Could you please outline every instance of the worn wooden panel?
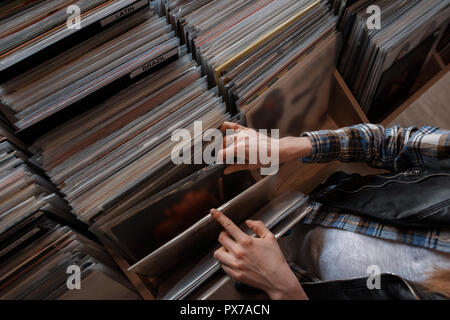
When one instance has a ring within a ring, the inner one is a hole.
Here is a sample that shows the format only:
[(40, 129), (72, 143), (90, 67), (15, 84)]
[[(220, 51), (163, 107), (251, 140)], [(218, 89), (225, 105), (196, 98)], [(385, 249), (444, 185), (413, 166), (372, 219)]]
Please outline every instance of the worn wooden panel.
[(400, 114), (397, 118), (391, 121), (389, 125), (395, 125), (397, 124), (405, 127), (412, 126), (434, 126), (447, 129), (450, 129), (450, 73), (448, 73), (431, 87), (406, 110)]

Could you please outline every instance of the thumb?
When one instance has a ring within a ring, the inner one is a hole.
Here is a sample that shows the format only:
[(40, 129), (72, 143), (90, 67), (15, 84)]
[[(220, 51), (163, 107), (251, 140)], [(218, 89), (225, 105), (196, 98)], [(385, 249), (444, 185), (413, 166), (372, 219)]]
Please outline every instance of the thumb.
[(231, 174), (235, 172), (249, 170), (255, 169), (260, 167), (259, 165), (243, 164), (234, 164), (227, 166), (224, 171), (224, 174), (227, 175)]
[(237, 130), (242, 130), (246, 129), (246, 128), (236, 123), (228, 122), (224, 122), (221, 127), (220, 129), (224, 132), (225, 131), (228, 129)]
[(261, 238), (265, 238), (270, 235), (271, 235), (271, 231), (266, 227), (262, 221), (247, 220), (246, 222), (247, 226), (251, 229)]

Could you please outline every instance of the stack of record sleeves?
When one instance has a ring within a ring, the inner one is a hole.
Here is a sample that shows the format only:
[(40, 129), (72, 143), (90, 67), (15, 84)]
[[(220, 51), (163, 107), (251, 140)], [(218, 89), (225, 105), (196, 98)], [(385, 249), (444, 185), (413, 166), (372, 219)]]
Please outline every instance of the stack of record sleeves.
[(119, 21), (148, 6), (148, 1), (144, 0), (82, 0), (78, 1), (68, 0), (48, 0), (40, 1), (18, 0), (2, 1), (0, 8), (0, 73), (1, 77), (10, 77), (20, 70), (27, 69), (43, 60), (47, 59), (49, 55), (70, 48), (75, 44), (95, 34)]
[[(54, 186), (46, 180), (42, 172), (33, 162), (28, 152), (16, 145), (17, 141), (3, 131), (0, 140), (0, 254), (0, 299), (138, 299), (139, 296), (120, 272), (104, 250), (97, 244), (65, 225), (70, 224), (81, 231), (82, 227), (70, 212), (70, 208), (59, 196)], [(72, 269), (80, 273), (74, 275), (74, 282), (68, 281)]]
[(69, 221), (73, 219), (68, 206), (57, 194), (56, 188), (48, 181), (43, 173), (30, 159), (31, 155), (25, 150), (18, 147), (6, 137), (2, 134), (0, 145), (1, 162), (0, 171), (0, 233), (3, 233), (28, 217), (38, 210), (49, 210), (60, 218)]
[(16, 130), (23, 130), (41, 124), (44, 130), (48, 129), (65, 120), (57, 118), (58, 113), (62, 114), (69, 106), (72, 111), (71, 116), (88, 108), (105, 98), (136, 81), (141, 77), (154, 71), (163, 65), (178, 58), (179, 42), (171, 28), (163, 18), (158, 18), (147, 6), (147, 10), (141, 10), (133, 15), (70, 49), (1, 84), (0, 88), (1, 110), (9, 120)]
[[(108, 209), (109, 214), (120, 213), (140, 201), (199, 169), (196, 165), (177, 166), (172, 162), (171, 153), (178, 141), (172, 141), (172, 132), (181, 128), (187, 128), (194, 140), (194, 121), (202, 120), (203, 131), (209, 128), (219, 128), (222, 123), (229, 118), (220, 99), (213, 90), (208, 90), (206, 79), (201, 77), (200, 69), (188, 54), (181, 58), (130, 86), (83, 114), (71, 120), (38, 139), (33, 146), (39, 162), (70, 204), (78, 218), (89, 224), (101, 213)], [(183, 174), (179, 171), (188, 171)]]
[[(369, 119), (374, 122), (380, 121), (397, 106), (408, 98), (416, 88), (414, 84), (434, 52), (450, 21), (450, 2), (438, 0), (422, 1), (418, 0), (404, 1), (375, 1), (362, 0), (358, 1), (344, 1), (334, 1), (340, 2), (342, 19), (341, 26), (345, 42), (339, 65), (339, 70)], [(376, 22), (375, 16), (376, 12), (367, 12), (368, 5), (376, 5), (380, 10), (380, 26), (368, 27), (367, 21)]]
[(0, 235), (0, 299), (27, 299), (31, 300), (42, 299), (58, 299), (63, 300), (80, 299), (84, 300), (91, 299), (140, 299), (136, 291), (128, 281), (120, 272), (111, 259), (99, 245), (51, 219), (42, 211), (38, 211), (8, 231)]
[(324, 119), (328, 104), (335, 63), (338, 53), (337, 38), (335, 32), (336, 18), (324, 2), (316, 0), (262, 0), (250, 1), (246, 0), (234, 1), (168, 1), (157, 1), (157, 5), (175, 27), (180, 38), (186, 43), (205, 73), (209, 76), (211, 86), (218, 85), (219, 90), (225, 101), (230, 112), (245, 112), (248, 125), (259, 129), (280, 129), (280, 135), (296, 135), (305, 130), (317, 129)]

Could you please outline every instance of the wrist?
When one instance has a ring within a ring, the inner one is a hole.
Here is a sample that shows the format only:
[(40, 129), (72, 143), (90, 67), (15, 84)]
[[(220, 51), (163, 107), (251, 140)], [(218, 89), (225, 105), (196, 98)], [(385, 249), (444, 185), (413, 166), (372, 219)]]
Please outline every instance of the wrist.
[(279, 148), (280, 156), (280, 163), (287, 162), (292, 160), (311, 156), (312, 152), (312, 145), (310, 140), (306, 137), (286, 137), (281, 139), (280, 140), (280, 144)]
[(300, 283), (288, 265), (286, 263), (286, 268), (281, 268), (277, 273), (283, 277), (279, 278), (275, 281), (273, 281), (272, 286), (266, 289), (266, 292), (272, 300), (309, 300), (303, 289)]
[(286, 286), (287, 287), (272, 290), (267, 292), (271, 300), (308, 300), (308, 298), (300, 284), (296, 278)]

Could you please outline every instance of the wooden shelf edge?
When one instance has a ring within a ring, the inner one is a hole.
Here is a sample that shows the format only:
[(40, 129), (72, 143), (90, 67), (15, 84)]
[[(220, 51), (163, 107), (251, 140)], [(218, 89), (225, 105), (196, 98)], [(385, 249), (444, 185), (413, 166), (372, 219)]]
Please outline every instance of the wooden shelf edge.
[(108, 252), (126, 276), (142, 297), (145, 300), (155, 300), (155, 297), (148, 287), (146, 285), (144, 280), (137, 274), (133, 272), (128, 271), (129, 266), (130, 267), (129, 263), (118, 254), (112, 247), (109, 241), (103, 237), (97, 235), (98, 238)]
[[(334, 72), (335, 85), (332, 97), (333, 100), (330, 103), (329, 112), (331, 116), (339, 126), (347, 126), (362, 123), (370, 123), (370, 122), (367, 116), (363, 111), (347, 84), (337, 69)], [(423, 79), (420, 86), (409, 98), (396, 108), (379, 123), (385, 126), (388, 125), (425, 93), (428, 90), (442, 78), (446, 75), (449, 70), (449, 65), (445, 65), (442, 59), (438, 53), (434, 52), (432, 56), (432, 61), (429, 62), (427, 72), (423, 75)]]
[(447, 67), (443, 60), (442, 59), (439, 53), (435, 51), (433, 54), (433, 56), (436, 61), (441, 69), (442, 70), (443, 70)]
[(433, 86), (449, 72), (450, 66), (446, 66), (444, 65), (441, 71), (433, 77), (424, 85), (413, 94), (403, 103), (398, 107), (384, 119), (381, 123), (382, 125), (386, 126), (393, 122), (398, 116), (406, 110), (427, 91)]
[(329, 107), (329, 114), (336, 124), (340, 127), (353, 125), (361, 123), (370, 123), (366, 115), (361, 108), (359, 104), (343, 78), (336, 68), (334, 71), (334, 81), (335, 81)]

